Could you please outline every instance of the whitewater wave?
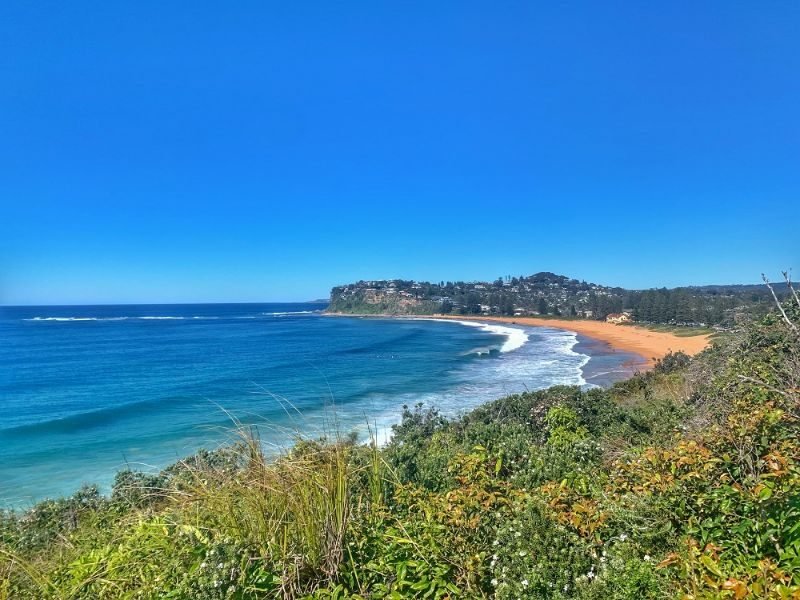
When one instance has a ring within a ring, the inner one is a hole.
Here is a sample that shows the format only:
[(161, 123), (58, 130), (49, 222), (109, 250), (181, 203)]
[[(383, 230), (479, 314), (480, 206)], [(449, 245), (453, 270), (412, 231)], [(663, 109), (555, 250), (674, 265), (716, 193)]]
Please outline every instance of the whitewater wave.
[(48, 321), (61, 322), (84, 321), (119, 321), (128, 319), (130, 317), (107, 317), (103, 318), (97, 317), (33, 317), (33, 318), (22, 319), (26, 321)]
[[(540, 357), (538, 362), (549, 371), (556, 371), (556, 375), (552, 380), (551, 385), (576, 385), (582, 387), (597, 387), (586, 382), (584, 368), (591, 359), (591, 355), (576, 351), (575, 347), (579, 344), (578, 334), (572, 331), (549, 328), (541, 328), (536, 331), (537, 339), (536, 346), (540, 348)], [(543, 335), (539, 340), (539, 334)]]
[(106, 317), (40, 317), (36, 317), (23, 319), (24, 321), (45, 322), (74, 322), (97, 321), (114, 321), (137, 320), (211, 320), (221, 318), (216, 316), (128, 316)]
[[(429, 319), (446, 322), (454, 322), (467, 326), (474, 327), (486, 332), (506, 336), (506, 340), (499, 348), (500, 353), (509, 353), (522, 348), (529, 342), (531, 335), (535, 335), (536, 343), (532, 353), (526, 352), (511, 364), (506, 365), (509, 379), (513, 379), (515, 375), (524, 372), (529, 376), (534, 388), (540, 388), (538, 382), (545, 381), (550, 385), (575, 385), (586, 388), (598, 386), (584, 379), (584, 368), (592, 356), (574, 351), (579, 341), (577, 332), (552, 328), (537, 328), (535, 332), (518, 328), (475, 321), (443, 319)], [(480, 357), (486, 355), (486, 348), (475, 349)], [(516, 353), (509, 356), (517, 356)]]
[(142, 320), (183, 320), (187, 317), (176, 316), (143, 316), (138, 318)]
[[(584, 376), (584, 368), (591, 359), (590, 355), (577, 352), (573, 349), (578, 343), (578, 336), (576, 332), (551, 328), (541, 328), (538, 332), (547, 335), (537, 340), (537, 345), (543, 353), (524, 358), (526, 363), (534, 363), (535, 367), (531, 373), (532, 382), (549, 381), (549, 385), (576, 385), (584, 388), (599, 387), (595, 384), (587, 381)], [(465, 320), (428, 318), (419, 320), (429, 320), (443, 322), (453, 322), (466, 326), (477, 328), (484, 332), (506, 336), (506, 341), (498, 347), (482, 347), (476, 348), (467, 353), (481, 357), (490, 356), (494, 350), (506, 354), (521, 349), (529, 342), (531, 333), (523, 329), (502, 325)], [(524, 368), (516, 363), (511, 369), (515, 371)], [(537, 383), (533, 383), (533, 387), (539, 387)], [(551, 355), (552, 359), (544, 358)]]
[(288, 316), (317, 314), (322, 311), (316, 310), (303, 310), (301, 311), (291, 311), (263, 312), (256, 315), (234, 315), (229, 317), (215, 316), (210, 315), (188, 316), (155, 315), (135, 316), (95, 317), (71, 316), (66, 317), (56, 316), (39, 316), (21, 319), (25, 321), (42, 322), (70, 322), (103, 321), (146, 320), (166, 320), (170, 321), (175, 320), (215, 320), (227, 318), (234, 319), (255, 319), (263, 317), (284, 317)]
[(473, 321), (444, 319), (437, 319), (433, 318), (425, 320), (444, 322), (454, 322), (466, 326), (474, 327), (488, 333), (506, 336), (506, 341), (499, 347), (499, 352), (506, 353), (516, 350), (524, 346), (529, 341), (529, 334), (523, 329)]
[(462, 356), (469, 356), (473, 355), (481, 357), (486, 356), (490, 356), (494, 353), (498, 353), (500, 348), (493, 346), (483, 346), (474, 348), (462, 354)]

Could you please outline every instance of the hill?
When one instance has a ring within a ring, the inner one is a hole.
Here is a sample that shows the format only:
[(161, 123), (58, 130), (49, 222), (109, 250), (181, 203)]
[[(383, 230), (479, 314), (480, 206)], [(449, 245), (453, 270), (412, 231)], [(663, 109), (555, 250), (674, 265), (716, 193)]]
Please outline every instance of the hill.
[[(635, 320), (646, 323), (699, 326), (732, 326), (742, 312), (761, 315), (771, 307), (772, 297), (765, 286), (745, 285), (681, 287), (672, 289), (630, 290), (587, 282), (548, 272), (541, 272), (530, 276), (502, 277), (490, 282), (443, 282), (435, 283), (396, 279), (363, 281), (335, 287), (331, 291), (329, 311), (348, 314), (423, 314), (500, 315), (519, 316), (550, 315), (603, 320), (611, 313), (630, 312)], [(786, 284), (774, 286), (781, 298), (787, 294)]]

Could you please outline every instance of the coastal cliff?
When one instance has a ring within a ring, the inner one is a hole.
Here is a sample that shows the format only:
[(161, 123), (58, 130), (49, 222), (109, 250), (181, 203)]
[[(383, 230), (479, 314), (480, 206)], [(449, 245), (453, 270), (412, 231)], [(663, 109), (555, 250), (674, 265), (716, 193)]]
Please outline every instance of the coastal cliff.
[(369, 281), (334, 288), (331, 293), (328, 311), (334, 313), (355, 314), (423, 315), (436, 313), (441, 311), (441, 302), (433, 298), (421, 297), (419, 284), (403, 285), (408, 282), (388, 281)]
[[(770, 308), (772, 300), (765, 287), (753, 285), (703, 286), (666, 289), (632, 290), (587, 282), (548, 272), (541, 272), (530, 276), (500, 277), (493, 281), (452, 281), (435, 283), (400, 279), (359, 281), (335, 287), (331, 290), (329, 312), (347, 314), (421, 315), (440, 314), (502, 316), (549, 316), (604, 320), (611, 315), (624, 313), (637, 322), (681, 326), (714, 326), (729, 327), (736, 324), (742, 314), (762, 314)], [(776, 292), (781, 299), (787, 295), (786, 286), (776, 285)]]

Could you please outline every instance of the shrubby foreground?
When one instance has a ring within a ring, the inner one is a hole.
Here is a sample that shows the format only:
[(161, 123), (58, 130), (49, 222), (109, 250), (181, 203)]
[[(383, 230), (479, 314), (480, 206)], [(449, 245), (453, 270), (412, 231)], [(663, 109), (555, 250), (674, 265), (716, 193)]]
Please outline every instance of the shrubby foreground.
[(23, 513), (5, 513), (0, 520), (0, 598), (233, 598), (390, 599), (413, 598), (800, 598), (800, 339), (792, 323), (800, 323), (800, 307), (786, 304), (787, 318), (775, 313), (720, 341), (695, 359), (673, 353), (652, 370), (602, 391), (562, 387), (499, 399), (452, 421), (423, 406), (406, 409), (391, 443), (383, 450), (344, 439), (300, 442), (277, 461), (267, 461), (256, 436), (246, 435), (241, 444), (215, 452), (202, 452), (155, 475), (126, 471), (119, 473), (109, 498), (88, 487), (69, 498), (44, 502)]

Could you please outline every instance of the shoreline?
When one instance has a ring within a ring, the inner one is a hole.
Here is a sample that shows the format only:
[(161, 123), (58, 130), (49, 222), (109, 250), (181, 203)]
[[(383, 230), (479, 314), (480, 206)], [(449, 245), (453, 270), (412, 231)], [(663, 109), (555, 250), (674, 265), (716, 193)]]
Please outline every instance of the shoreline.
[(341, 317), (355, 317), (440, 319), (460, 321), (490, 322), (537, 327), (545, 327), (566, 330), (606, 343), (615, 350), (623, 351), (638, 355), (643, 359), (642, 368), (646, 370), (651, 369), (657, 361), (671, 352), (681, 351), (689, 355), (695, 355), (710, 346), (710, 334), (682, 337), (666, 332), (653, 331), (634, 325), (617, 325), (603, 321), (557, 319), (546, 318), (436, 314), (428, 315), (355, 314), (326, 312), (325, 315)]

